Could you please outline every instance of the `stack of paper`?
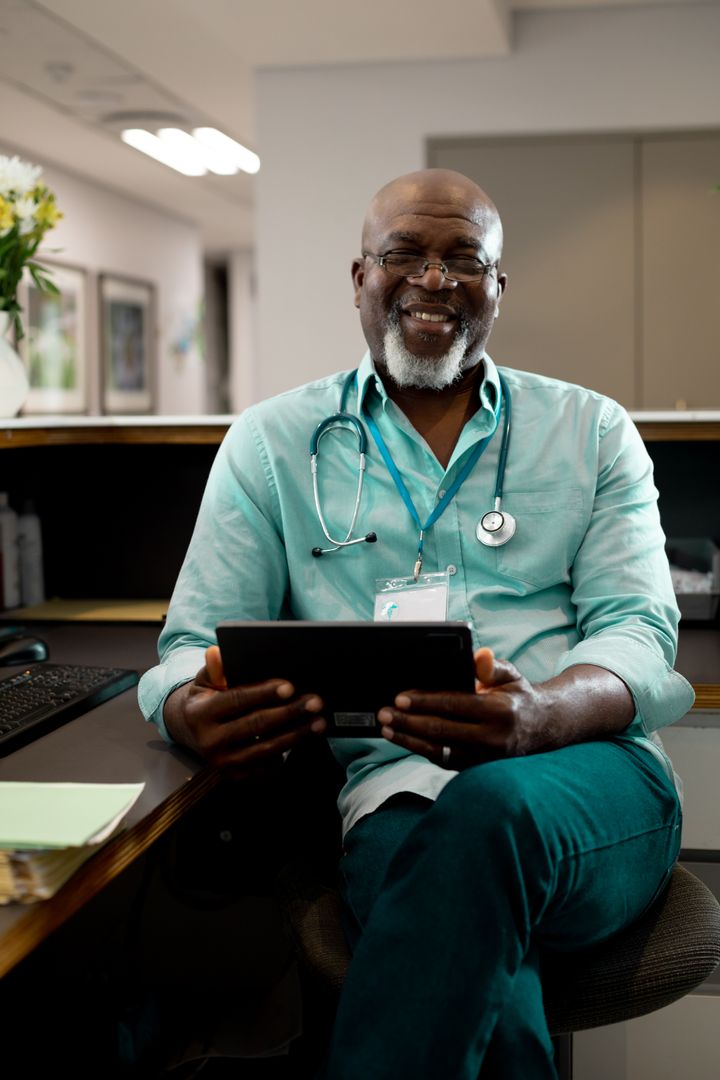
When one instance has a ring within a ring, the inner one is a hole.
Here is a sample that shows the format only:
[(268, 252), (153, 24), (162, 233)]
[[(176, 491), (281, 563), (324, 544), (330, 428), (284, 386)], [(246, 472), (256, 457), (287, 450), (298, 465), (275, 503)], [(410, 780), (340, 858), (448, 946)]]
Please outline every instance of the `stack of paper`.
[(0, 904), (16, 901), (27, 903), (51, 897), (77, 868), (115, 833), (144, 788), (144, 783), (129, 784), (0, 782)]

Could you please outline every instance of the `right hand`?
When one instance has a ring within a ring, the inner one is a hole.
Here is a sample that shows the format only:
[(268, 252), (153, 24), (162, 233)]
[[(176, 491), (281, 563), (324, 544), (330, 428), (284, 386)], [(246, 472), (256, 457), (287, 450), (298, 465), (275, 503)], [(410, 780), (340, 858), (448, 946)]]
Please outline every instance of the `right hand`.
[(318, 695), (309, 693), (295, 698), (295, 689), (287, 680), (275, 679), (260, 683), (228, 688), (218, 645), (206, 649), (205, 664), (193, 681), (178, 687), (166, 700), (163, 715), (168, 732), (175, 741), (191, 749), (210, 764), (239, 779), (262, 772), (278, 763), (283, 753), (310, 736), (320, 734), (326, 730), (326, 722), (320, 714), (324, 704)]

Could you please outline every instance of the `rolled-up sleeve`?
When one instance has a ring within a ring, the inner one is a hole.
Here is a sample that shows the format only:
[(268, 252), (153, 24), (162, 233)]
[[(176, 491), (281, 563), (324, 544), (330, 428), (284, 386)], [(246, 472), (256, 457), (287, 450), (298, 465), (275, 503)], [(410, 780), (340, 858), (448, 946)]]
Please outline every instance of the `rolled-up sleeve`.
[(572, 575), (573, 595), (581, 641), (558, 658), (556, 674), (576, 664), (592, 664), (608, 669), (623, 679), (633, 696), (637, 712), (629, 731), (646, 735), (682, 717), (693, 706), (694, 690), (674, 668), (679, 617), (659, 516), (652, 462), (637, 430), (625, 410), (609, 400), (599, 423), (597, 446), (597, 482), (589, 525), (574, 561)]
[(178, 686), (194, 678), (204, 663), (205, 649), (216, 642), (216, 626), (226, 619), (277, 619), (287, 590), (287, 564), (280, 523), (281, 517), (272, 473), (249, 411), (236, 421), (220, 446), (209, 475), (193, 533), (170, 603), (167, 618), (157, 643), (160, 663), (143, 674), (138, 689), (138, 702), (146, 719), (156, 724), (163, 737), (170, 740), (161, 715), (166, 697)]

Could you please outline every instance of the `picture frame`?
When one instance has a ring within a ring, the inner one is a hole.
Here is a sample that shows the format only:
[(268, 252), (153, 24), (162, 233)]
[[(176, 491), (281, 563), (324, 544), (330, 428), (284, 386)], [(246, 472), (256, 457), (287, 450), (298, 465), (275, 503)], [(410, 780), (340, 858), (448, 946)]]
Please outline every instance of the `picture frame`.
[(109, 273), (101, 273), (98, 278), (101, 373), (100, 384), (101, 412), (105, 414), (146, 414), (153, 412), (155, 391), (155, 286), (150, 282)]
[(48, 272), (48, 276), (59, 291), (57, 295), (40, 290), (26, 270), (20, 285), (19, 298), (25, 335), (16, 345), (28, 371), (30, 387), (21, 415), (48, 414), (82, 414), (88, 412), (87, 293), (87, 274), (84, 269), (42, 258), (41, 262)]

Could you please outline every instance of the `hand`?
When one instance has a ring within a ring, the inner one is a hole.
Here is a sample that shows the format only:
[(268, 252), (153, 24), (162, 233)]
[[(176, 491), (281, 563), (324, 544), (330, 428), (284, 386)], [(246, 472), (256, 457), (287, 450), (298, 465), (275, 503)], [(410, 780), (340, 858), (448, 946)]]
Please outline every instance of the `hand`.
[[(509, 661), (497, 660), (490, 648), (481, 648), (474, 654), (476, 673), (476, 693), (404, 691), (396, 697), (394, 707), (385, 707), (378, 714), (384, 737), (447, 768), (458, 770), (492, 759), (525, 755), (543, 748), (546, 713), (546, 704), (544, 690), (525, 679)], [(450, 754), (443, 759), (443, 747), (450, 747)]]
[(228, 688), (218, 646), (210, 646), (205, 653), (205, 664), (194, 680), (176, 689), (165, 702), (164, 718), (169, 734), (178, 742), (188, 747), (212, 765), (225, 771), (233, 778), (242, 778), (265, 771), (279, 763), (282, 754), (307, 737), (322, 733), (327, 726), (320, 713), (324, 705), (317, 695), (309, 693), (296, 698), (294, 687), (287, 680), (277, 679), (251, 685)]

